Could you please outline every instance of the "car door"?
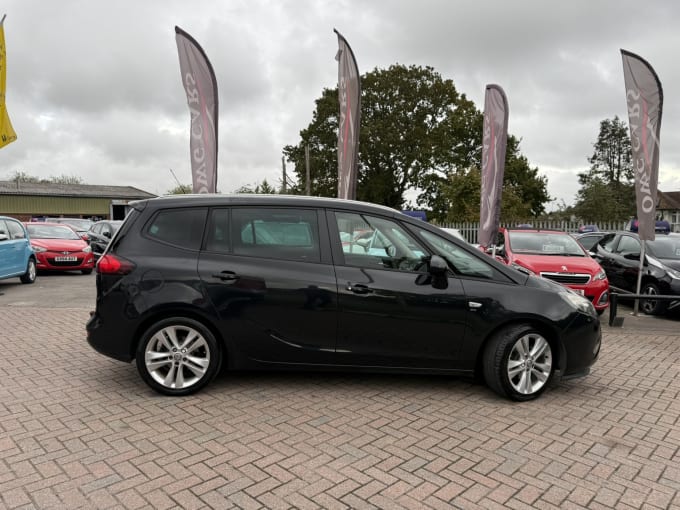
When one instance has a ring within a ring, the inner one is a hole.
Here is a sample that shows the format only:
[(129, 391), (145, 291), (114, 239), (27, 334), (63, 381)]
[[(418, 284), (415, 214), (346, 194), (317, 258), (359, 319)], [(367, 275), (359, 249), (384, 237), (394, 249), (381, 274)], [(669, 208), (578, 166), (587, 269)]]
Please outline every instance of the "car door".
[[(399, 222), (388, 218), (342, 211), (332, 211), (327, 214), (338, 283), (338, 327), (337, 364), (368, 366), (457, 369), (466, 366), (462, 360), (468, 307), (461, 281), (455, 278), (444, 279), (444, 285), (434, 286), (432, 277), (427, 273), (427, 258), (430, 252)], [(355, 238), (354, 233), (361, 230), (374, 232), (380, 237), (382, 253), (378, 253), (376, 244), (367, 245), (364, 251), (341, 241)]]
[(0, 277), (5, 277), (16, 274), (19, 270), (19, 255), (16, 249), (16, 245), (12, 239), (6, 221), (0, 218)]
[(323, 216), (315, 209), (275, 207), (243, 207), (212, 209), (204, 248), (201, 252), (198, 266), (201, 279), (216, 310), (223, 335), (247, 358), (261, 362), (327, 364), (334, 361), (337, 319), (337, 285)]
[(639, 271), (641, 251), (641, 244), (638, 238), (632, 235), (622, 234), (612, 254), (612, 263), (613, 271), (616, 276), (616, 285), (617, 287), (630, 292), (635, 292), (637, 287), (637, 279)]

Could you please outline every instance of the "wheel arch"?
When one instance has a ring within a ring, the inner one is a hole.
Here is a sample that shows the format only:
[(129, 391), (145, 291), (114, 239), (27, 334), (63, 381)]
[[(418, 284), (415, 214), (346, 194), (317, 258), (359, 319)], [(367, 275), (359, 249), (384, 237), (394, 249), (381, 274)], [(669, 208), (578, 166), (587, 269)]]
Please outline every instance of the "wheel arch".
[(527, 325), (535, 329), (543, 335), (549, 343), (553, 351), (553, 355), (555, 370), (563, 371), (566, 365), (566, 350), (560, 339), (560, 335), (554, 327), (535, 317), (527, 317), (523, 318), (518, 318), (498, 324), (496, 327), (489, 331), (481, 344), (476, 356), (475, 363), (475, 379), (483, 379), (483, 368), (484, 354), (488, 345), (492, 340), (501, 330), (521, 325)]
[(220, 354), (223, 362), (231, 359), (232, 348), (214, 324), (213, 320), (204, 313), (196, 309), (188, 308), (185, 306), (178, 305), (174, 306), (165, 306), (161, 309), (151, 310), (139, 324), (133, 335), (133, 340), (130, 346), (130, 354), (133, 360), (139, 344), (144, 334), (153, 324), (165, 319), (174, 318), (185, 318), (194, 320), (202, 324), (215, 338), (221, 350)]

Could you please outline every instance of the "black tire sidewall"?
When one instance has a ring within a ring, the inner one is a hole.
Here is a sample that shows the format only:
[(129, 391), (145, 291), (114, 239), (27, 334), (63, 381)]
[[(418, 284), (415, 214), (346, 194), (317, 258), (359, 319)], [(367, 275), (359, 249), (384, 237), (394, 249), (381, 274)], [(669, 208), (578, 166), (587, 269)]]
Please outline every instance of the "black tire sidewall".
[[(663, 313), (665, 307), (665, 303), (660, 300), (654, 300), (651, 296), (649, 299), (645, 298), (641, 298), (642, 303), (642, 308), (644, 313), (650, 315), (657, 315)], [(655, 294), (660, 294), (660, 290), (659, 286), (655, 283), (651, 282), (647, 282), (642, 286), (641, 290), (641, 294), (646, 294), (646, 289), (654, 289)], [(644, 303), (646, 301), (655, 301), (655, 307), (648, 311), (645, 308)]]
[[(508, 327), (498, 332), (486, 347), (484, 355), (484, 375), (488, 386), (497, 393), (516, 401), (526, 401), (535, 399), (543, 393), (551, 383), (554, 375), (556, 362), (554, 345), (543, 334), (527, 324)], [(547, 340), (551, 350), (552, 365), (549, 377), (545, 384), (537, 391), (529, 395), (520, 393), (514, 389), (507, 373), (507, 364), (513, 348), (518, 339), (528, 334), (536, 334)]]
[[(182, 317), (174, 317), (160, 320), (148, 328), (142, 336), (138, 344), (135, 358), (138, 371), (144, 382), (154, 390), (164, 395), (177, 396), (189, 395), (197, 392), (208, 384), (218, 373), (222, 364), (222, 350), (212, 332), (200, 322), (193, 319)], [(155, 381), (148, 371), (145, 362), (145, 350), (150, 340), (158, 331), (171, 325), (186, 326), (194, 329), (200, 333), (207, 342), (210, 353), (210, 363), (208, 369), (201, 380), (189, 387), (181, 389), (168, 388)]]

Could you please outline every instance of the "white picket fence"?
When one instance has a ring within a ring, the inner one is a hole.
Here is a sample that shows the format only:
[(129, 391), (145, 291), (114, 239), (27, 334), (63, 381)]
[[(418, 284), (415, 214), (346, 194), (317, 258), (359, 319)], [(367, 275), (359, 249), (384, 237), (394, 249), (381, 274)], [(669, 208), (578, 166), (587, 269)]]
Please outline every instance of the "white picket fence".
[[(581, 222), (557, 221), (535, 221), (531, 220), (526, 222), (536, 229), (557, 230), (569, 233), (576, 233), (580, 227), (585, 224)], [(436, 223), (437, 226), (448, 228), (457, 228), (470, 243), (477, 243), (478, 232), (479, 228), (479, 222), (457, 222), (455, 223)], [(620, 221), (616, 222), (598, 222), (597, 227), (602, 231), (612, 231), (623, 230), (626, 225), (626, 221)], [(501, 227), (515, 227), (521, 223), (514, 222), (510, 225), (501, 223)]]

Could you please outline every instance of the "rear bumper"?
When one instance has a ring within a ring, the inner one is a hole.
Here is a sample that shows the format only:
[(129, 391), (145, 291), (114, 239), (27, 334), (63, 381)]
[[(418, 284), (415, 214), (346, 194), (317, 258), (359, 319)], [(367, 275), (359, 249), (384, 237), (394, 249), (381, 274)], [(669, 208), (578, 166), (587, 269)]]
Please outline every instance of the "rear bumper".
[(128, 362), (132, 361), (133, 357), (131, 343), (125, 339), (132, 338), (132, 335), (121, 328), (107, 326), (106, 322), (102, 318), (97, 312), (91, 312), (91, 316), (86, 324), (87, 340), (90, 346), (99, 353), (111, 358), (121, 361)]

